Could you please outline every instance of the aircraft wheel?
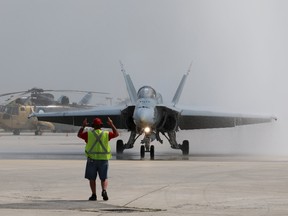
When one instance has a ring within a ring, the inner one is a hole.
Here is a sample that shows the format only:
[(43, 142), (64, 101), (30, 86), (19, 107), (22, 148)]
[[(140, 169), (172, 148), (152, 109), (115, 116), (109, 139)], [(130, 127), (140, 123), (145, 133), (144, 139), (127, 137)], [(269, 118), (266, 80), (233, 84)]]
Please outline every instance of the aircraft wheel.
[(117, 140), (116, 147), (116, 153), (118, 154), (122, 154), (124, 150), (124, 147), (123, 140)]
[(35, 133), (36, 137), (38, 135), (42, 135), (42, 131), (38, 130), (36, 130)]
[(143, 145), (141, 145), (140, 150), (140, 154), (142, 160), (145, 156), (145, 146)]
[(153, 160), (154, 160), (154, 155), (155, 149), (154, 145), (151, 145), (150, 150), (150, 159)]
[(189, 155), (189, 141), (188, 140), (184, 140), (182, 144), (182, 149), (181, 147), (183, 155)]
[(20, 135), (20, 130), (19, 129), (15, 129), (14, 131), (13, 129), (13, 135)]

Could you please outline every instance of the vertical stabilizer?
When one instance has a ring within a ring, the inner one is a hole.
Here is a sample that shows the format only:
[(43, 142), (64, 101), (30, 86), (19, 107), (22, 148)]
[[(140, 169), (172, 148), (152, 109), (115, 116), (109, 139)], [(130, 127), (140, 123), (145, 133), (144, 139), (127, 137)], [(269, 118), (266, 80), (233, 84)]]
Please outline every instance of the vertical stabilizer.
[(89, 101), (90, 103), (92, 96), (92, 94), (93, 93), (89, 92), (77, 103), (80, 105), (85, 105), (89, 104)]
[(137, 99), (137, 95), (136, 90), (132, 81), (129, 74), (127, 74), (121, 61), (120, 62), (121, 70), (123, 74), (125, 81), (127, 89), (131, 102), (131, 103), (136, 104)]
[(192, 63), (191, 63), (188, 70), (186, 74), (184, 74), (178, 87), (173, 98), (172, 103), (174, 107), (178, 102), (180, 98), (181, 94), (183, 90), (184, 85), (188, 75), (189, 75), (192, 65)]

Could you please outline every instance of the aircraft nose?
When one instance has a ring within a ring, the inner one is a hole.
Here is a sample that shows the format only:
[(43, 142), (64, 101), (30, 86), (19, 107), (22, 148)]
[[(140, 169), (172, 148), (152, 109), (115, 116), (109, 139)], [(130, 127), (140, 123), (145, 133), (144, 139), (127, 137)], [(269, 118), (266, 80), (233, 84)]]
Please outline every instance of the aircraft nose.
[(143, 108), (139, 108), (135, 110), (134, 115), (134, 119), (136, 126), (141, 128), (149, 126), (153, 126), (154, 124), (154, 111), (151, 109)]

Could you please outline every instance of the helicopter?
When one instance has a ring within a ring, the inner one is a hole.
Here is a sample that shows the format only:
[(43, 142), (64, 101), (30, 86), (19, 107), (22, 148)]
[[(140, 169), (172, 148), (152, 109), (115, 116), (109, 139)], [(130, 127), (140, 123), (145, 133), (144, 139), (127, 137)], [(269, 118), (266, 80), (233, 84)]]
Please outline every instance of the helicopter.
[[(91, 100), (93, 93), (102, 94), (109, 94), (105, 92), (84, 91), (76, 90), (46, 90), (39, 88), (35, 87), (26, 91), (22, 91), (0, 94), (0, 98), (9, 97), (4, 103), (0, 104), (0, 128), (2, 128), (6, 131), (12, 131), (14, 135), (20, 135), (20, 132), (26, 130), (34, 130), (36, 135), (41, 135), (44, 130), (48, 130), (54, 132), (60, 131), (63, 132), (68, 132), (75, 131), (75, 126), (68, 126), (63, 124), (53, 123), (44, 121), (40, 121), (35, 117), (29, 118), (27, 117), (33, 113), (43, 113), (59, 111), (74, 110), (94, 107), (88, 104)], [(65, 95), (60, 96), (57, 100), (51, 92), (75, 92), (86, 93), (78, 103), (70, 103), (69, 97)]]

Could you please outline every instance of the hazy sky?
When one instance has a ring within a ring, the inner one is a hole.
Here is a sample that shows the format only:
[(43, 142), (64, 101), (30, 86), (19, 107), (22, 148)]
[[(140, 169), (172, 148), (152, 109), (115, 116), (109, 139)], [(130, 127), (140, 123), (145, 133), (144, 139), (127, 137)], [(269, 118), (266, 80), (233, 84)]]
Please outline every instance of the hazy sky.
[(239, 111), (255, 113), (272, 113), (288, 122), (287, 113), (287, 105), (288, 33), (288, 1), (281, 0), (143, 0), (14, 0), (0, 0), (0, 69), (1, 73), (0, 86), (0, 93), (29, 89), (36, 86), (46, 89), (74, 89), (110, 92), (112, 97), (127, 97), (126, 89), (119, 65), (119, 59), (123, 62), (136, 87), (146, 84), (151, 85), (161, 92), (166, 101), (170, 101), (182, 76), (187, 70), (191, 61), (193, 61), (192, 71), (188, 79), (180, 101), (183, 104), (218, 108), (227, 111)]

